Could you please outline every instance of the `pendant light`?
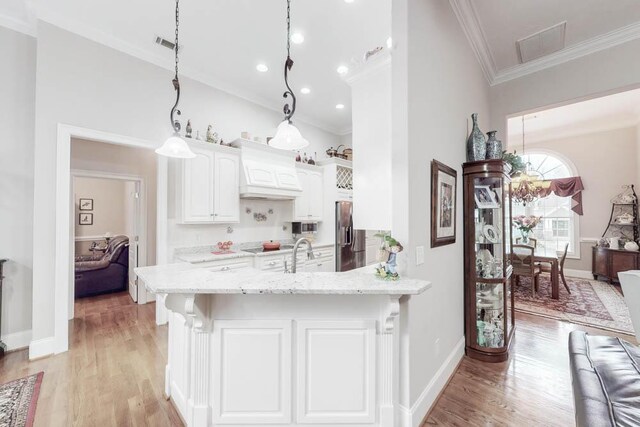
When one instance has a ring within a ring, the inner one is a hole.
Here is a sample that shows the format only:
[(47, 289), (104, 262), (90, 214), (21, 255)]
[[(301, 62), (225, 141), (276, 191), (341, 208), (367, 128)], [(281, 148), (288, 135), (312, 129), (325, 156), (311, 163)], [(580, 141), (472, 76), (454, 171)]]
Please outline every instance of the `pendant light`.
[(156, 153), (167, 157), (188, 159), (196, 156), (191, 150), (188, 145), (181, 137), (179, 133), (181, 129), (181, 125), (179, 121), (174, 118), (174, 114), (180, 115), (182, 113), (177, 108), (180, 97), (180, 84), (178, 76), (178, 66), (179, 60), (178, 56), (179, 46), (179, 0), (176, 0), (175, 15), (176, 28), (175, 29), (175, 44), (174, 48), (175, 56), (175, 75), (172, 81), (176, 94), (176, 100), (170, 114), (171, 125), (174, 131), (173, 135), (167, 139), (161, 147), (155, 150)]
[(291, 69), (294, 63), (290, 56), (290, 42), (291, 38), (290, 13), (290, 6), (291, 0), (287, 0), (287, 56), (284, 68), (284, 78), (287, 91), (284, 92), (283, 96), (286, 100), (290, 95), (292, 99), (291, 108), (287, 102), (283, 109), (285, 116), (284, 121), (278, 125), (275, 137), (268, 143), (272, 147), (285, 150), (295, 150), (303, 148), (309, 145), (309, 142), (303, 138), (300, 132), (292, 123), (291, 118), (295, 112), (296, 106), (296, 97), (289, 84), (288, 79), (288, 73)]
[[(527, 161), (525, 171), (520, 173), (521, 174), (512, 180), (512, 197), (515, 201), (520, 203), (524, 206), (536, 200), (545, 194), (544, 193), (543, 189), (549, 186), (550, 183), (544, 180), (542, 176), (537, 172), (530, 170), (531, 163)], [(525, 146), (525, 132), (524, 125), (525, 117), (522, 115), (522, 156), (524, 156)]]

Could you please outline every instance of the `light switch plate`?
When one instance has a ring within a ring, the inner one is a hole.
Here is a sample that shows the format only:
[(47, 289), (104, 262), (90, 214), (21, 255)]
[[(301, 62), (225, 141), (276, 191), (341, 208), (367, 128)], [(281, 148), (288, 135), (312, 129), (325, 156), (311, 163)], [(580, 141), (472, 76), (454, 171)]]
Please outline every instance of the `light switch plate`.
[(416, 247), (416, 265), (419, 265), (424, 264), (425, 260), (425, 257), (424, 246), (420, 246)]

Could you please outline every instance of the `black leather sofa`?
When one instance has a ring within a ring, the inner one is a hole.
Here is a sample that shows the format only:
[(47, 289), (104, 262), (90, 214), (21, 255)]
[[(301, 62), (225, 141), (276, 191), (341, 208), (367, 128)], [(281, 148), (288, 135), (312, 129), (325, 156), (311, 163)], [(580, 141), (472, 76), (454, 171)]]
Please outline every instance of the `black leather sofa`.
[(640, 426), (640, 348), (628, 342), (614, 337), (590, 335), (580, 331), (572, 331), (569, 338), (569, 349), (576, 420), (577, 427), (606, 427), (610, 426), (623, 427)]
[(127, 289), (128, 276), (129, 246), (129, 241), (127, 236), (120, 235), (111, 239), (104, 254), (96, 256), (78, 256), (75, 260), (75, 297), (80, 298), (121, 291)]

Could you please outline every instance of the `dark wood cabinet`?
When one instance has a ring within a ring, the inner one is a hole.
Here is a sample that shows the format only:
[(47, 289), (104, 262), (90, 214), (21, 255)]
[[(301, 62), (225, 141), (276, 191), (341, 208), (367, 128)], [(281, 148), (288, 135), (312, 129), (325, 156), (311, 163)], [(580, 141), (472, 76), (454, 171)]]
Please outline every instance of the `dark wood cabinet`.
[(509, 259), (511, 248), (511, 205), (510, 201), (511, 183), (508, 173), (510, 168), (501, 160), (488, 160), (463, 164), (463, 191), (465, 270), (465, 327), (466, 353), (469, 357), (488, 362), (500, 362), (508, 359), (508, 353), (515, 327), (514, 298), (511, 277), (512, 268)]
[(622, 271), (637, 270), (640, 266), (640, 253), (623, 250), (617, 250), (601, 247), (593, 247), (592, 258), (592, 272), (594, 279), (603, 278), (607, 280), (611, 283), (618, 280), (618, 273)]

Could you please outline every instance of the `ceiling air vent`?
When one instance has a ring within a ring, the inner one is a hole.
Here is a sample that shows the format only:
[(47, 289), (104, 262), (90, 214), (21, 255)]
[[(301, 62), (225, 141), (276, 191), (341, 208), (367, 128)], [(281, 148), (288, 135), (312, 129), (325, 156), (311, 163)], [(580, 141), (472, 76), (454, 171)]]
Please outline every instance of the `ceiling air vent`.
[(175, 43), (172, 42), (159, 36), (156, 36), (155, 41), (155, 43), (166, 48), (171, 49), (169, 50), (174, 50), (175, 46)]
[(546, 29), (521, 39), (516, 42), (520, 63), (524, 63), (550, 54), (565, 48), (565, 43), (566, 21), (565, 21)]

